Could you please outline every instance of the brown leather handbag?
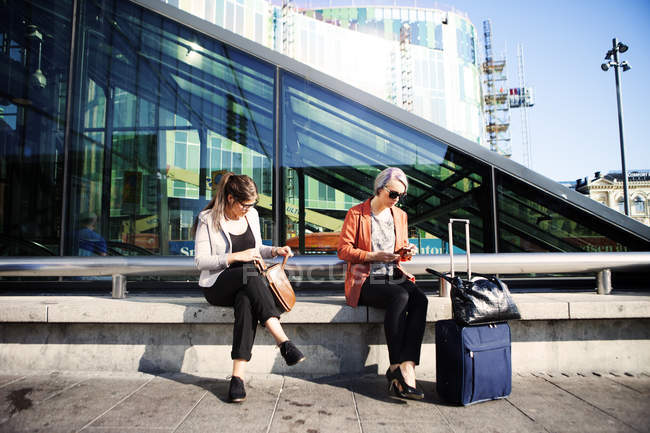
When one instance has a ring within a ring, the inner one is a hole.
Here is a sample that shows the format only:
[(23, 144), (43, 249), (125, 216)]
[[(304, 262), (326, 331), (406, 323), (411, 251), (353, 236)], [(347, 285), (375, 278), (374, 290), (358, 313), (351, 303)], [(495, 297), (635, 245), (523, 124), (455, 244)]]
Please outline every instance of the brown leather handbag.
[(295, 293), (287, 276), (284, 269), (289, 256), (284, 256), (282, 263), (277, 263), (268, 267), (267, 268), (262, 258), (255, 260), (256, 266), (261, 275), (264, 276), (279, 306), (280, 306), (287, 312), (291, 310), (294, 306), (296, 301)]

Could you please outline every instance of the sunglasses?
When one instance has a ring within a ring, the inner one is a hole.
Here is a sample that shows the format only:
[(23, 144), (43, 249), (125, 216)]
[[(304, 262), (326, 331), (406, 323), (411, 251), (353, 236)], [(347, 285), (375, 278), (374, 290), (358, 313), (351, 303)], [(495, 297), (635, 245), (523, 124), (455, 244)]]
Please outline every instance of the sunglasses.
[(247, 210), (251, 208), (252, 207), (256, 206), (258, 204), (259, 200), (256, 200), (255, 202), (248, 204), (247, 204), (240, 202), (240, 206), (241, 205), (243, 209)]
[(389, 198), (394, 199), (400, 197), (398, 198), (402, 199), (407, 196), (407, 192), (401, 193), (391, 190), (386, 187), (384, 187), (388, 192)]

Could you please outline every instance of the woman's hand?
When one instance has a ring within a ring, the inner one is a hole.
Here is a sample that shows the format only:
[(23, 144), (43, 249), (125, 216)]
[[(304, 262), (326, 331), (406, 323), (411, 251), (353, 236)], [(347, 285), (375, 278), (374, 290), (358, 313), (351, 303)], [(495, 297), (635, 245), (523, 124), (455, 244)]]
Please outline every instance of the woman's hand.
[(275, 255), (282, 256), (287, 256), (291, 257), (294, 255), (290, 247), (288, 246), (284, 246), (282, 247), (276, 247), (274, 253), (275, 251)]
[(405, 252), (400, 259), (405, 260), (410, 260), (416, 253), (417, 255), (417, 247), (416, 245), (412, 243), (405, 247), (404, 248)]
[(365, 259), (369, 262), (381, 262), (388, 263), (397, 261), (400, 257), (400, 255), (388, 252), (379, 251), (375, 252), (368, 252)]
[(257, 259), (260, 259), (261, 257), (259, 250), (255, 248), (251, 248), (246, 250), (234, 253), (230, 253), (228, 259), (228, 265), (236, 262), (251, 262)]

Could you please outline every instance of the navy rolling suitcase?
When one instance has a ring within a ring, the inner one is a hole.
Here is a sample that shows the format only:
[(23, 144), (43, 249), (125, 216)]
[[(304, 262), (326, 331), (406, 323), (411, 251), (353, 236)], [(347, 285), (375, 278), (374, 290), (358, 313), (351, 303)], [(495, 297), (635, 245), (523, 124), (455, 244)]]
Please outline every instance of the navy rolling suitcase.
[[(511, 392), (512, 377), (511, 356), (511, 337), (510, 328), (507, 323), (499, 323), (469, 326), (460, 325), (454, 320), (437, 321), (435, 327), (436, 351), (436, 383), (438, 395), (446, 402), (465, 405), (483, 401), (507, 397)], [(469, 227), (469, 220), (451, 219), (449, 223), (449, 233), (451, 268), (451, 275), (454, 276), (453, 246), (452, 226), (455, 221), (465, 223), (468, 280), (471, 278)], [(441, 277), (441, 291), (443, 282)]]
[(465, 405), (483, 401), (507, 397), (511, 392), (512, 377), (511, 360), (511, 343), (510, 326), (506, 323), (462, 327), (453, 320), (443, 320), (436, 323), (435, 328), (436, 350), (436, 383), (438, 395), (446, 402)]

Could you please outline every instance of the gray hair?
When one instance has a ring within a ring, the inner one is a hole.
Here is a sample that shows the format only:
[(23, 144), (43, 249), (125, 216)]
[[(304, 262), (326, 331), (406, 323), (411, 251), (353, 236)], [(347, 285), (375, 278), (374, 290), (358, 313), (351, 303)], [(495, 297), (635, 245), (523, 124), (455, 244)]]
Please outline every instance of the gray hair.
[(379, 173), (376, 177), (374, 183), (374, 193), (378, 194), (379, 190), (386, 186), (393, 178), (401, 182), (405, 187), (405, 191), (408, 187), (408, 182), (407, 178), (405, 174), (400, 168), (392, 167), (388, 167)]

